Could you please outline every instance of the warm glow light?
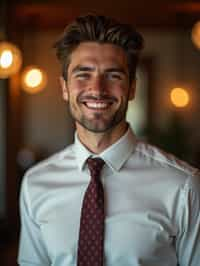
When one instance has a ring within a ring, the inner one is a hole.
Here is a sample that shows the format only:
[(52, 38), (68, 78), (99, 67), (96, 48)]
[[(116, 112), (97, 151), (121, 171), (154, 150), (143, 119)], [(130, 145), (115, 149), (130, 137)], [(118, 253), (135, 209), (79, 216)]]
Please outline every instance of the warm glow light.
[(45, 87), (47, 82), (47, 78), (45, 72), (37, 67), (31, 66), (29, 66), (23, 71), (22, 76), (22, 86), (25, 91), (32, 94), (36, 93), (40, 91)]
[(7, 42), (0, 42), (0, 78), (7, 78), (14, 74), (15, 74), (19, 71), (22, 64), (22, 56), (20, 51), (16, 46), (11, 43)]
[(37, 87), (42, 81), (42, 74), (40, 70), (38, 69), (33, 69), (28, 72), (27, 73), (25, 77), (25, 82), (27, 85), (28, 86), (32, 88)]
[(179, 108), (181, 108), (186, 107), (189, 103), (190, 98), (189, 95), (188, 91), (182, 88), (176, 88), (172, 89), (172, 90), (170, 94), (171, 101), (173, 105)]
[(200, 48), (200, 21), (199, 21), (196, 23), (195, 24), (192, 29), (192, 40), (195, 45), (199, 50)]
[(7, 68), (11, 66), (13, 61), (13, 56), (11, 51), (10, 50), (6, 50), (2, 52), (0, 59), (0, 66), (3, 68)]

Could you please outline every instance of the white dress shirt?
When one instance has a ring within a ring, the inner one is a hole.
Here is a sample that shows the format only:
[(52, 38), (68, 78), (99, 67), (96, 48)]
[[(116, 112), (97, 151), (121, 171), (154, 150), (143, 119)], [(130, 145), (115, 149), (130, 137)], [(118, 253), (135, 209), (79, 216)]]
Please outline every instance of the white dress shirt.
[[(105, 266), (200, 266), (200, 176), (197, 170), (156, 148), (148, 144), (138, 141), (130, 128), (124, 136), (111, 146), (98, 155), (106, 162), (102, 172), (102, 181), (104, 186), (106, 215), (105, 226)], [(45, 266), (49, 265), (58, 266), (75, 266), (77, 258), (77, 247), (79, 232), (80, 215), (83, 197), (90, 180), (89, 172), (85, 161), (92, 154), (80, 142), (76, 135), (74, 144), (35, 166), (27, 172), (23, 180), (20, 199), (21, 227), (20, 245), (18, 257), (18, 263), (23, 266)]]

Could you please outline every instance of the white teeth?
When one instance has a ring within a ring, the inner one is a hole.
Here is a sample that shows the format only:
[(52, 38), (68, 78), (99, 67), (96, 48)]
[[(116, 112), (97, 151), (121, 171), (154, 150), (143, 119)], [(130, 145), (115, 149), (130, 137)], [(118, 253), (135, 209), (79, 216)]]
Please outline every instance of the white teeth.
[(87, 107), (92, 108), (99, 109), (103, 109), (109, 106), (108, 105), (107, 103), (98, 103), (92, 102), (88, 102), (86, 103)]

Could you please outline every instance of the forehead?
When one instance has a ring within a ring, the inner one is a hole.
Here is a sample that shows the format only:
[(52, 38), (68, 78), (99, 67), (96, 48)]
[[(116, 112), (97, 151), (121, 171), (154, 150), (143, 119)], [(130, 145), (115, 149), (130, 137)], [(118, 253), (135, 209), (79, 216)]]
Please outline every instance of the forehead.
[(116, 45), (110, 44), (102, 44), (94, 42), (83, 42), (72, 52), (70, 60), (69, 68), (72, 68), (77, 65), (80, 64), (86, 63), (90, 64), (110, 65), (114, 65), (123, 67), (127, 67), (127, 58), (124, 50), (120, 47)]

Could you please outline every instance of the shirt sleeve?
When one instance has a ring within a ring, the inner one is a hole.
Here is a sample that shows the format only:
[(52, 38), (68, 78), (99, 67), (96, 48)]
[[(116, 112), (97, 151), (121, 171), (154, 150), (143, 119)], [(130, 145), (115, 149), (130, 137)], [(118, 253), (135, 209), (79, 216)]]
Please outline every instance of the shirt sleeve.
[(40, 228), (39, 224), (36, 223), (33, 218), (31, 213), (31, 209), (29, 199), (29, 195), (27, 187), (27, 178), (25, 177), (22, 183), (20, 195), (20, 211), (21, 227), (19, 247), (18, 258), (18, 264), (22, 266), (35, 266), (33, 265), (42, 266), (47, 266), (51, 265), (50, 262), (47, 252), (42, 239)]
[(200, 261), (200, 176), (199, 171), (197, 174), (189, 178), (186, 183), (183, 189), (182, 206), (182, 215), (180, 215), (180, 219), (181, 229), (177, 241), (177, 249), (178, 261), (180, 266), (195, 266), (199, 265)]

